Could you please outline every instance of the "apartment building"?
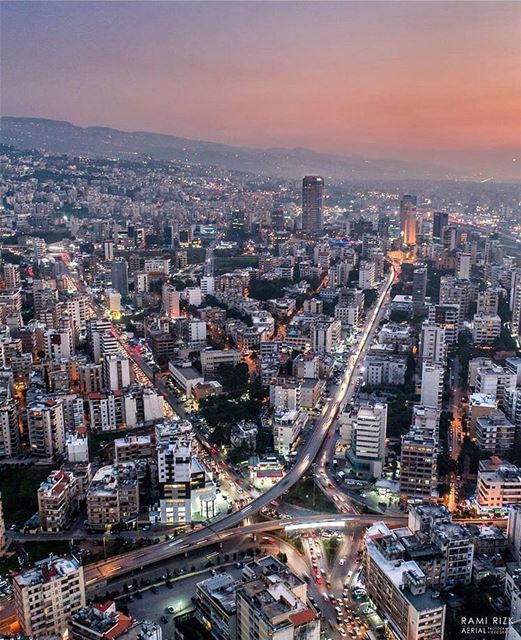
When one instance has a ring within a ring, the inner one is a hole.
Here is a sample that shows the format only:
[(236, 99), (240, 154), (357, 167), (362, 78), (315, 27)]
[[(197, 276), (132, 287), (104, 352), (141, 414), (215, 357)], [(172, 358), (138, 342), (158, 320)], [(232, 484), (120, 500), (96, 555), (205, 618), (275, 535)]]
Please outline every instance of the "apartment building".
[(38, 509), (40, 520), (40, 524), (42, 531), (55, 533), (65, 530), (71, 522), (71, 518), (78, 508), (78, 489), (76, 479), (73, 474), (61, 470), (52, 472), (42, 483), (37, 491)]
[(198, 583), (196, 587), (196, 617), (214, 640), (237, 640), (237, 613), (236, 596), (237, 582), (229, 573), (222, 573)]
[(514, 465), (506, 463), (493, 470), (479, 470), (477, 482), (477, 501), (482, 507), (491, 508), (499, 508), (507, 506), (521, 504), (521, 470)]
[(379, 479), (382, 474), (385, 457), (385, 443), (387, 424), (387, 405), (382, 402), (354, 407), (352, 410), (341, 415), (340, 420), (340, 437), (348, 446), (347, 458), (355, 471), (366, 474)]
[(380, 614), (385, 616), (395, 636), (401, 640), (444, 640), (445, 606), (434, 591), (428, 587), (426, 575), (415, 561), (403, 559), (404, 550), (396, 536), (384, 523), (378, 523), (368, 528), (365, 537), (365, 566), (366, 588), (369, 597)]
[(85, 605), (85, 589), (83, 575), (83, 568), (74, 556), (57, 557), (51, 555), (47, 558), (38, 562), (30, 568), (22, 570), (12, 576), (16, 614), (23, 633), (28, 636), (39, 637), (52, 634), (62, 635), (66, 632), (69, 618)]
[(291, 450), (300, 433), (306, 426), (308, 419), (308, 415), (305, 411), (290, 410), (285, 412), (277, 413), (273, 416), (273, 427), (274, 449), (280, 455), (287, 457)]
[(27, 409), (27, 421), (31, 454), (36, 457), (50, 461), (60, 458), (65, 452), (65, 431), (63, 407), (62, 403), (51, 399), (44, 401), (37, 401), (29, 405)]
[(90, 528), (96, 530), (106, 530), (115, 525), (129, 526), (136, 521), (139, 511), (139, 491), (137, 471), (133, 463), (103, 466), (95, 473), (87, 492), (87, 523)]
[(268, 556), (246, 566), (243, 572), (244, 580), (237, 590), (237, 640), (320, 640), (320, 619), (317, 613), (306, 604), (307, 591), (305, 582), (288, 570), (287, 566), (272, 557)]
[(500, 456), (507, 455), (511, 450), (514, 445), (516, 427), (505, 415), (502, 411), (495, 410), (485, 415), (481, 415), (476, 421), (475, 433), (477, 443), (483, 451)]

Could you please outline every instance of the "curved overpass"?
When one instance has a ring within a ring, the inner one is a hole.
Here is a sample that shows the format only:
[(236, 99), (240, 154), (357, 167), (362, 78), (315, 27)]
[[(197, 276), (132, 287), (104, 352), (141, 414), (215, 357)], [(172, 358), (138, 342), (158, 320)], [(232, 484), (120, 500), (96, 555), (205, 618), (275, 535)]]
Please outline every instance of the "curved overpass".
[[(289, 490), (307, 471), (318, 454), (330, 428), (333, 424), (338, 412), (344, 409), (353, 377), (359, 362), (364, 355), (371, 337), (373, 328), (380, 320), (383, 306), (394, 278), (394, 268), (391, 268), (381, 289), (375, 305), (366, 321), (359, 341), (350, 357), (342, 381), (333, 398), (324, 408), (308, 441), (301, 449), (294, 464), (282, 480), (265, 493), (251, 502), (244, 508), (225, 517), (213, 524), (178, 538), (174, 541), (158, 544), (140, 551), (116, 557), (99, 565), (85, 568), (86, 582), (88, 586), (140, 566), (157, 562), (178, 552), (182, 549), (193, 549), (210, 538), (214, 538), (214, 543), (225, 530), (235, 527)], [(246, 533), (246, 527), (242, 527), (239, 532)], [(364, 516), (350, 516), (362, 519)], [(374, 522), (374, 516), (369, 517)]]

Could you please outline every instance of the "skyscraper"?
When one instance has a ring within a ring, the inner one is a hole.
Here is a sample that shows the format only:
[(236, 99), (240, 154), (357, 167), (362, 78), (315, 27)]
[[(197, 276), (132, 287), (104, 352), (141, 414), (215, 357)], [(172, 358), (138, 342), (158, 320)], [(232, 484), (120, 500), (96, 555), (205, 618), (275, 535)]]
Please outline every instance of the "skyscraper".
[(444, 212), (434, 212), (433, 217), (433, 239), (439, 241), (443, 239), (443, 234), (445, 229), (448, 225), (448, 213)]
[(123, 296), (127, 296), (129, 292), (128, 285), (128, 264), (124, 258), (115, 258), (111, 264), (111, 274), (112, 286)]
[(416, 196), (408, 195), (404, 195), (400, 203), (400, 228), (403, 245), (411, 246), (416, 244), (416, 223), (417, 201)]
[(302, 207), (302, 228), (305, 235), (314, 236), (320, 235), (322, 228), (322, 208), (324, 179), (319, 176), (305, 176), (303, 180)]
[(415, 311), (419, 311), (423, 309), (425, 305), (427, 282), (427, 268), (423, 266), (420, 266), (413, 270), (413, 281), (412, 290), (413, 306)]

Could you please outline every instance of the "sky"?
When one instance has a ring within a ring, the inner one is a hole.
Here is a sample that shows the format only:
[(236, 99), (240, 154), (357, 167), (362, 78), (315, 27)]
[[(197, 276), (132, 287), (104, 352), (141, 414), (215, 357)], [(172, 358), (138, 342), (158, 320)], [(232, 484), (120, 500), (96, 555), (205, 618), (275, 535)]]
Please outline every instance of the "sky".
[(103, 2), (40, 2), (2, 2), (0, 9), (0, 107), (2, 115), (35, 116), (66, 120), (82, 126), (100, 125), (129, 130), (153, 131), (244, 146), (267, 147), (306, 147), (325, 152), (435, 163), (512, 179), (520, 175), (521, 159), (521, 2), (513, 2)]

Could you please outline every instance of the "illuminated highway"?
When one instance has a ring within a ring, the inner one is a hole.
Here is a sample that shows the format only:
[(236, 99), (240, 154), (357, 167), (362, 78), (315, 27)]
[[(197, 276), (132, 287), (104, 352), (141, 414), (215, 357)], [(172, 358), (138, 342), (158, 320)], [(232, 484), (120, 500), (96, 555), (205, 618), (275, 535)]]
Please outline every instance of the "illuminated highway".
[(365, 324), (358, 343), (354, 348), (349, 360), (342, 380), (332, 400), (325, 406), (307, 443), (302, 447), (294, 464), (283, 479), (269, 490), (240, 510), (229, 515), (217, 522), (179, 538), (173, 542), (160, 544), (142, 551), (115, 557), (97, 568), (97, 573), (90, 580), (103, 580), (107, 577), (128, 571), (133, 567), (159, 561), (182, 548), (195, 548), (203, 541), (209, 538), (215, 542), (224, 531), (240, 524), (246, 518), (250, 517), (291, 488), (306, 472), (317, 456), (323, 443), (339, 412), (343, 410), (348, 400), (348, 393), (359, 362), (363, 357), (368, 346), (375, 326), (380, 320), (382, 308), (393, 281), (394, 271), (390, 270), (377, 300)]

